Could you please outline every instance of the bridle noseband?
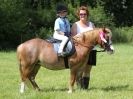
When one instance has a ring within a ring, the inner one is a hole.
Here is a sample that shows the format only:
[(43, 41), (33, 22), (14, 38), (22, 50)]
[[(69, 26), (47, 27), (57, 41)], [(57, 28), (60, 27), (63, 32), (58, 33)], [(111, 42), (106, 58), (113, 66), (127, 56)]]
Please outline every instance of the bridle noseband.
[(108, 35), (106, 40), (105, 38), (105, 34), (102, 30), (102, 32), (99, 32), (100, 37), (101, 41), (101, 46), (104, 46), (104, 50), (102, 51), (110, 50), (110, 45), (111, 47), (112, 43), (109, 38), (109, 37)]

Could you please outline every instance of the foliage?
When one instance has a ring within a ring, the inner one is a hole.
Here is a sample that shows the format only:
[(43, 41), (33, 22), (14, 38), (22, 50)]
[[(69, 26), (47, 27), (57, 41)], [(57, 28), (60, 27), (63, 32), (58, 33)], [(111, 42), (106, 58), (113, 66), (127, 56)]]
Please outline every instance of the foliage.
[(126, 43), (128, 42), (129, 43), (133, 43), (133, 26), (131, 27), (123, 27), (115, 28), (113, 35), (113, 38), (114, 42), (120, 42), (123, 43), (121, 42)]
[(49, 29), (45, 28), (42, 27), (40, 30), (40, 32), (36, 35), (39, 37), (43, 39), (48, 39), (46, 38), (52, 37), (54, 30), (53, 32), (53, 28), (47, 28)]
[(110, 15), (114, 17), (114, 20), (113, 20), (115, 23), (117, 27), (122, 26), (132, 26), (133, 24), (133, 10), (132, 12), (133, 6), (133, 1), (131, 0), (106, 0), (104, 4), (105, 11)]
[(18, 44), (20, 43), (19, 38), (20, 35), (19, 35), (22, 31), (23, 33), (23, 29), (25, 26), (26, 17), (24, 12), (23, 9), (23, 5), (20, 1), (19, 3), (19, 0), (9, 1), (5, 0), (1, 0), (0, 3), (0, 23), (1, 21), (0, 25), (1, 23), (0, 28), (0, 35), (1, 33), (0, 38), (0, 49), (3, 48), (5, 49), (9, 47), (10, 48), (15, 47), (17, 43)]
[(95, 23), (96, 27), (106, 27), (104, 26), (109, 27), (113, 27), (114, 25), (114, 23), (112, 21), (113, 17), (109, 16), (108, 17), (106, 13), (105, 15), (104, 8), (102, 6), (98, 6), (94, 8), (92, 8), (94, 9), (90, 8), (90, 20), (91, 20)]
[[(72, 25), (77, 19), (75, 13), (76, 9), (81, 5), (89, 5), (90, 15), (90, 20), (94, 22), (96, 26), (100, 27), (105, 26), (113, 28), (116, 26), (120, 29), (122, 29), (118, 27), (127, 26), (125, 27), (132, 26), (133, 24), (133, 14), (132, 9), (133, 1), (131, 0), (118, 0), (114, 1), (110, 0), (61, 0), (0, 0), (0, 46), (0, 50), (3, 49), (15, 48), (21, 43), (32, 38), (38, 37), (43, 38), (45, 38), (52, 35), (54, 24), (54, 22), (56, 18), (56, 13), (55, 8), (57, 3), (61, 2), (67, 4), (69, 10), (69, 14), (68, 17)], [(121, 33), (121, 37), (127, 37), (128, 40), (125, 40), (125, 38), (121, 38), (121, 40), (114, 39), (114, 41), (120, 41), (124, 42), (128, 41), (128, 42), (132, 41), (131, 36), (129, 36), (129, 34), (133, 31), (129, 31), (130, 33), (126, 34)], [(114, 38), (118, 38), (119, 33), (117, 29), (113, 29), (116, 34)]]

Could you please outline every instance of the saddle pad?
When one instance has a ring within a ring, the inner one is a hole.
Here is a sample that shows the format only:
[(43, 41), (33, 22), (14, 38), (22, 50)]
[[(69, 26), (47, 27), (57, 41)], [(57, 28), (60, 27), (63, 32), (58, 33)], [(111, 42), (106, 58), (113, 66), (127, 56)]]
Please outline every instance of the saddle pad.
[[(67, 54), (66, 56), (70, 56), (75, 52), (75, 48), (71, 40), (69, 40), (66, 44), (64, 48), (64, 52), (68, 53)], [(59, 48), (60, 46), (61, 40), (56, 39), (51, 37), (52, 38), (48, 38), (47, 41), (53, 44), (55, 52), (58, 53)]]
[[(65, 45), (64, 52), (65, 52), (69, 54), (71, 52), (72, 48), (72, 43), (69, 41), (66, 46)], [(56, 52), (57, 53), (59, 49), (60, 45), (60, 42), (56, 42), (58, 43), (53, 43), (54, 47), (54, 49)]]
[[(66, 55), (67, 57), (72, 55), (73, 53), (74, 55), (75, 49), (75, 48), (72, 42), (71, 41), (67, 41), (69, 42), (65, 45), (64, 50), (64, 52), (68, 53)], [(59, 47), (60, 47), (60, 43), (59, 42), (57, 43), (53, 43), (55, 52), (58, 53)]]

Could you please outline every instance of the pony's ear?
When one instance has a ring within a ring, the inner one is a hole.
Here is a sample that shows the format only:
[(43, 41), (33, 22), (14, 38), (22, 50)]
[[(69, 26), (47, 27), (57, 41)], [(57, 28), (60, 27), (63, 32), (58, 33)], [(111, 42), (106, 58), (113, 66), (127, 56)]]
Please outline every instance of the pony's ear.
[(106, 33), (106, 29), (104, 25), (103, 28), (103, 32)]
[(110, 29), (105, 27), (104, 26), (103, 31), (104, 33), (111, 38), (112, 38), (112, 33)]
[(105, 27), (102, 28), (104, 33), (110, 33), (111, 31), (109, 28)]
[(112, 31), (108, 28), (103, 28), (103, 32), (107, 34), (110, 34), (111, 32)]

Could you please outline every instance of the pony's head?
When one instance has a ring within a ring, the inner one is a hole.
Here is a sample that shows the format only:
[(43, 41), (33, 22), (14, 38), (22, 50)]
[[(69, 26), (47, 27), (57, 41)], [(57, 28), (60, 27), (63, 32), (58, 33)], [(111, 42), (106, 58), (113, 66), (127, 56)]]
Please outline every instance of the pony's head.
[(99, 41), (100, 44), (102, 48), (105, 48), (103, 49), (109, 53), (109, 54), (113, 54), (114, 52), (114, 48), (112, 44), (112, 33), (110, 29), (106, 28), (102, 28), (99, 33), (100, 40)]
[(96, 28), (93, 30), (81, 33), (78, 34), (73, 37), (73, 38), (76, 42), (77, 43), (83, 46), (88, 48), (92, 48), (96, 45), (98, 44), (99, 45), (105, 50), (103, 51), (107, 51), (109, 54), (113, 54), (114, 52), (114, 47), (112, 45), (112, 39), (111, 41), (112, 35), (111, 30), (107, 28)]

